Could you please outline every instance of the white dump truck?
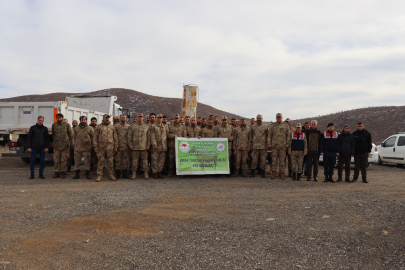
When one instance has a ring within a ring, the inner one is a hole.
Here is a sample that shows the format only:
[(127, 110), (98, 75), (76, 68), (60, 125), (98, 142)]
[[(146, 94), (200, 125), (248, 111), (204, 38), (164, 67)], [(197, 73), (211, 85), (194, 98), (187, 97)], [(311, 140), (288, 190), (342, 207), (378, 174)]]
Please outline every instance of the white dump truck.
[[(45, 102), (0, 102), (0, 137), (9, 139), (8, 146), (10, 151), (15, 151), (15, 153), (3, 153), (1, 157), (20, 157), (24, 162), (29, 163), (31, 154), (27, 152), (26, 143), (30, 127), (36, 123), (38, 116), (44, 116), (44, 124), (48, 129), (50, 136), (52, 124), (56, 121), (56, 113), (62, 113), (71, 125), (73, 120), (79, 120), (79, 116), (86, 116), (89, 124), (92, 117), (96, 117), (99, 124), (104, 114), (108, 114), (112, 116), (123, 114), (124, 109), (116, 103), (117, 96), (96, 96), (78, 95), (67, 97), (65, 101)], [(51, 158), (53, 154), (52, 139), (51, 135), (51, 142), (49, 151), (46, 155), (46, 158)], [(18, 141), (13, 141), (13, 135), (18, 135)]]

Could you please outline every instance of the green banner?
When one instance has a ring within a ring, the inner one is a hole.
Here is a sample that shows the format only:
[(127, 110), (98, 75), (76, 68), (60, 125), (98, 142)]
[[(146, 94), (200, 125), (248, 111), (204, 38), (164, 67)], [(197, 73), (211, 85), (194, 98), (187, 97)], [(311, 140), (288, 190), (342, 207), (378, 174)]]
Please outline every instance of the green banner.
[(177, 175), (193, 175), (216, 174), (229, 174), (228, 143), (227, 138), (191, 138), (189, 139), (181, 137), (176, 138), (176, 146), (175, 150), (176, 158), (176, 171)]

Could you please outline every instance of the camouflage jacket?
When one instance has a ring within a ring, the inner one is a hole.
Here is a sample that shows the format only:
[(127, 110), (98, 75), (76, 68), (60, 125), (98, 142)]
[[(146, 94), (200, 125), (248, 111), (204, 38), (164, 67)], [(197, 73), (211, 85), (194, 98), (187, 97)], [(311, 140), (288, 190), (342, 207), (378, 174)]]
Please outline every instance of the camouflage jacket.
[(136, 122), (130, 126), (127, 136), (128, 147), (133, 147), (133, 150), (145, 150), (147, 149), (145, 148), (150, 146), (150, 127), (146, 124), (142, 122)]
[(150, 151), (167, 151), (167, 139), (168, 135), (174, 139), (174, 135), (172, 134), (169, 135), (168, 131), (168, 127), (164, 125), (160, 125), (156, 124), (157, 125), (152, 126), (150, 130), (150, 135), (151, 139), (150, 140), (151, 147)]
[(175, 148), (175, 140), (174, 136), (180, 137), (187, 137), (187, 132), (184, 125), (178, 124), (177, 126), (174, 124), (170, 124), (168, 127), (168, 133), (172, 135), (174, 135), (169, 137), (168, 138), (168, 148), (172, 148), (171, 149)]
[(128, 150), (128, 146), (127, 139), (128, 131), (130, 127), (131, 126), (126, 123), (121, 123), (116, 124), (115, 127), (117, 131), (118, 141), (118, 150)]
[(66, 150), (70, 149), (74, 142), (73, 139), (73, 132), (71, 127), (69, 124), (62, 121), (61, 123), (55, 122), (52, 126), (52, 128), (53, 148), (60, 151), (61, 150)]
[(186, 127), (187, 135), (188, 137), (193, 138), (198, 138), (200, 136), (201, 132), (201, 128), (197, 126), (194, 126), (194, 127), (190, 125), (191, 126)]
[(201, 137), (206, 138), (214, 138), (215, 136), (215, 129), (214, 127), (208, 128), (210, 127), (206, 127), (202, 129), (201, 133)]
[(289, 147), (291, 140), (288, 124), (281, 122), (280, 123), (276, 122), (271, 125), (269, 132), (269, 146), (270, 144), (272, 149), (286, 149), (285, 146), (288, 145)]
[(262, 123), (261, 125), (257, 123), (251, 127), (251, 145), (252, 149), (262, 150), (266, 149), (268, 145), (268, 141), (269, 129), (267, 125)]
[(93, 128), (86, 124), (84, 125), (86, 126), (82, 127), (80, 125), (76, 126), (73, 130), (74, 148), (76, 152), (90, 152), (93, 144), (93, 138), (94, 132)]
[(98, 124), (95, 130), (93, 138), (93, 143), (95, 148), (104, 148), (109, 146), (118, 147), (118, 143), (117, 132), (115, 126), (110, 123), (107, 125), (103, 123), (99, 124)]
[(250, 128), (246, 127), (245, 128), (239, 127), (234, 130), (234, 139), (233, 143), (234, 147), (236, 147), (237, 150), (244, 150), (246, 151), (250, 146), (251, 136), (251, 132)]
[(229, 149), (232, 149), (233, 134), (233, 130), (232, 126), (228, 125), (229, 124), (224, 125), (220, 124), (222, 125), (217, 125), (215, 129), (215, 137), (218, 138), (229, 138), (228, 145)]

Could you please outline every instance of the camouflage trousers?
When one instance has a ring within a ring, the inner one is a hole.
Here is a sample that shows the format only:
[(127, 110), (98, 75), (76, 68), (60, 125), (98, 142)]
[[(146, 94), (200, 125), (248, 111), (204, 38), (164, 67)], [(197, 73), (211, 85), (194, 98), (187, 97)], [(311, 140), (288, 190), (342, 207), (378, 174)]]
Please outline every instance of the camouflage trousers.
[(67, 167), (72, 167), (70, 166), (75, 165), (74, 153), (74, 149), (70, 149), (69, 152), (69, 156), (67, 160)]
[(258, 166), (259, 164), (260, 168), (260, 169), (264, 170), (266, 169), (266, 165), (267, 153), (266, 149), (253, 149), (252, 154), (252, 158), (251, 169), (256, 169)]
[(107, 161), (108, 174), (113, 174), (114, 168), (113, 160), (114, 152), (114, 147), (113, 145), (109, 145), (109, 146), (102, 148), (100, 148), (98, 153), (97, 154), (98, 160), (97, 175), (99, 175), (99, 176), (103, 174), (103, 170), (105, 162), (106, 159)]
[(248, 169), (247, 163), (248, 155), (248, 151), (244, 150), (235, 150), (236, 155), (235, 156), (235, 169), (238, 170), (239, 170), (241, 166), (243, 171)]
[(97, 167), (98, 161), (97, 154), (94, 150), (94, 148), (92, 148), (91, 151), (91, 164), (93, 164), (93, 168), (96, 169)]
[(286, 149), (286, 163), (288, 160), (288, 171), (289, 173), (293, 171), (292, 166), (292, 162), (291, 155), (288, 155), (288, 149)]
[(119, 150), (114, 154), (115, 170), (128, 170), (129, 166), (129, 150)]
[(86, 171), (90, 171), (91, 157), (91, 153), (89, 152), (79, 152), (75, 151), (74, 153), (75, 167), (75, 171), (80, 170), (80, 165), (81, 159), (83, 156), (85, 164), (85, 169)]
[(146, 150), (133, 150), (132, 153), (132, 171), (136, 171), (138, 168), (138, 163), (140, 159), (142, 163), (142, 168), (144, 172), (148, 172), (148, 151)]
[(283, 149), (272, 149), (272, 162), (271, 169), (274, 173), (276, 171), (277, 167), (277, 161), (279, 161), (279, 168), (280, 172), (285, 172), (286, 151), (286, 149), (285, 148)]
[(165, 161), (166, 151), (151, 151), (151, 163), (152, 173), (155, 173), (162, 172), (164, 167)]
[(170, 148), (168, 149), (169, 163), (168, 162), (169, 169), (171, 169), (175, 168), (175, 150), (174, 148)]
[(291, 159), (292, 171), (294, 173), (302, 173), (302, 167), (304, 158), (303, 154), (305, 153), (302, 151), (292, 151), (291, 156), (290, 154)]
[(69, 149), (63, 150), (58, 150), (54, 149), (53, 157), (54, 161), (54, 172), (66, 172), (67, 170), (67, 161), (69, 157)]

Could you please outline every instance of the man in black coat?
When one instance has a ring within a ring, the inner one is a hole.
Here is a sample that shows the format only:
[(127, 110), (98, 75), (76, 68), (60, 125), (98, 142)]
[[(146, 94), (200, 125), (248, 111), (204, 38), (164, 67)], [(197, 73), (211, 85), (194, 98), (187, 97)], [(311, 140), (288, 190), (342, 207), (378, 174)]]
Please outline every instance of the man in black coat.
[(31, 154), (30, 170), (31, 174), (29, 179), (34, 179), (34, 171), (35, 167), (36, 157), (39, 153), (40, 159), (39, 178), (44, 179), (43, 173), (45, 165), (45, 153), (48, 152), (49, 146), (49, 137), (48, 128), (43, 125), (44, 120), (44, 116), (39, 116), (37, 120), (37, 124), (32, 126), (29, 131), (27, 143), (26, 147)]
[(323, 155), (324, 171), (325, 178), (324, 182), (330, 182), (335, 183), (332, 177), (334, 172), (334, 168), (336, 163), (336, 157), (339, 157), (340, 147), (339, 134), (334, 130), (334, 126), (332, 122), (327, 125), (328, 130), (323, 133), (321, 138), (320, 147), (321, 155)]
[(352, 182), (356, 182), (358, 178), (359, 174), (359, 170), (361, 169), (363, 183), (368, 183), (367, 178), (367, 174), (366, 170), (368, 162), (368, 158), (370, 155), (372, 147), (372, 143), (371, 134), (364, 128), (364, 124), (360, 121), (357, 126), (358, 128), (353, 134), (355, 138), (355, 153), (354, 157), (355, 163), (354, 177)]
[[(318, 173), (318, 167), (320, 151), (320, 147), (321, 133), (319, 129), (317, 127), (317, 121), (312, 119), (311, 123), (310, 128), (305, 130), (305, 134), (307, 139), (307, 148), (308, 150), (306, 158), (307, 166), (307, 181), (310, 181), (312, 172), (313, 171), (313, 173), (314, 181), (318, 181), (317, 177)], [(312, 169), (313, 166), (313, 170)]]
[(349, 182), (350, 184), (350, 167), (351, 159), (354, 155), (355, 149), (355, 140), (354, 136), (350, 131), (350, 126), (346, 124), (344, 127), (343, 131), (339, 136), (340, 145), (340, 149), (338, 161), (338, 178), (337, 182), (341, 182), (342, 181), (343, 165), (345, 166), (345, 182)]

